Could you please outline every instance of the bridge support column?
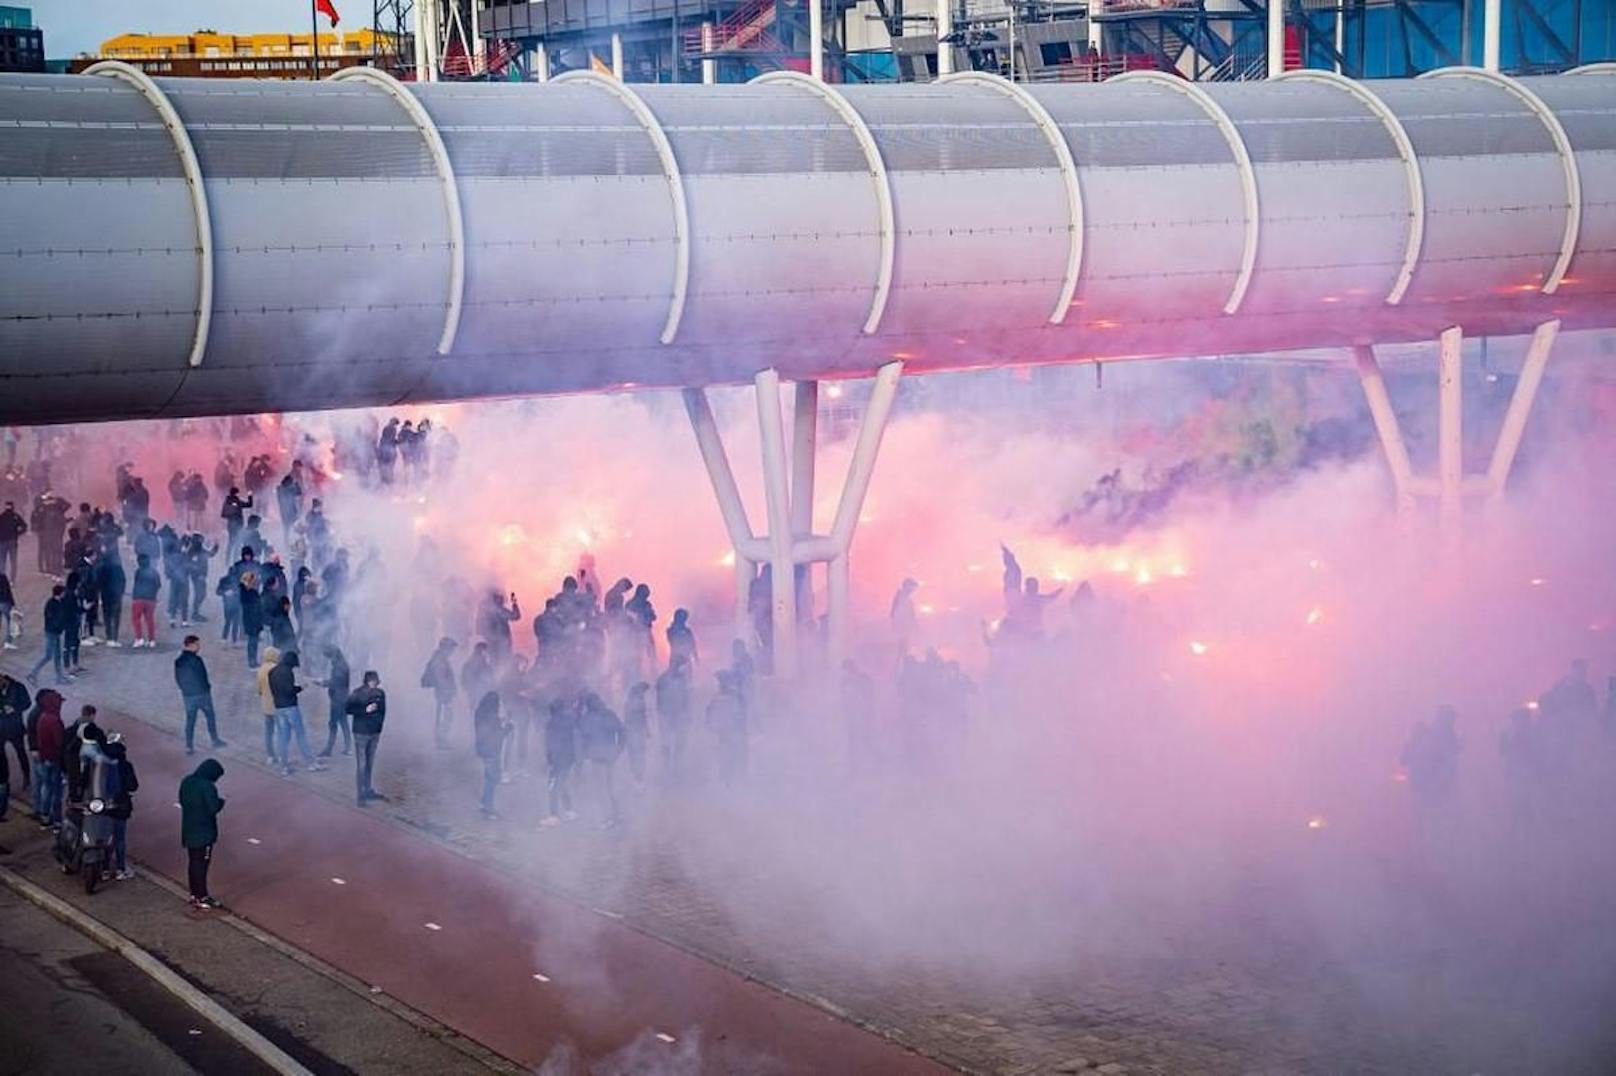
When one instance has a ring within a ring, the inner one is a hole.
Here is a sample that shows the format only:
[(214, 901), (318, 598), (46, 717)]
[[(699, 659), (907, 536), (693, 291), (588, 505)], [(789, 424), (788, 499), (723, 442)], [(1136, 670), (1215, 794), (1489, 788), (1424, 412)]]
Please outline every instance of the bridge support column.
[(1462, 452), (1462, 360), (1463, 332), (1457, 326), (1442, 331), (1439, 340), (1439, 440), (1438, 461), (1440, 512), (1441, 523), (1445, 536), (1450, 539), (1456, 539), (1462, 518), (1463, 467)]
[(1401, 435), (1398, 421), (1390, 401), (1383, 375), (1371, 346), (1361, 345), (1354, 348), (1354, 357), (1357, 370), (1378, 436), (1393, 479), (1398, 509), (1401, 514), (1411, 514), (1416, 504), (1412, 487), (1412, 472), (1405, 443)]
[(1379, 364), (1371, 346), (1361, 345), (1352, 349), (1356, 367), (1395, 487), (1399, 513), (1411, 515), (1419, 498), (1435, 499), (1439, 504), (1441, 522), (1446, 538), (1457, 539), (1462, 524), (1465, 499), (1481, 497), (1494, 505), (1501, 500), (1561, 322), (1553, 320), (1540, 324), (1534, 331), (1485, 475), (1465, 476), (1462, 455), (1462, 330), (1456, 326), (1444, 331), (1439, 338), (1438, 466), (1436, 479), (1415, 477)]
[(735, 553), (737, 637), (750, 643), (753, 636), (748, 614), (750, 592), (757, 564), (770, 564), (774, 670), (779, 676), (795, 677), (800, 669), (797, 634), (799, 607), (812, 610), (811, 587), (798, 588), (797, 569), (802, 567), (805, 581), (812, 563), (828, 564), (829, 665), (837, 669), (847, 654), (851, 603), (849, 554), (902, 371), (901, 361), (880, 368), (857, 438), (832, 527), (827, 534), (813, 534), (814, 463), (817, 446), (818, 383), (806, 381), (795, 386), (793, 426), (789, 465), (780, 405), (778, 372), (770, 368), (756, 375), (753, 385), (759, 424), (768, 530), (764, 537), (753, 533), (704, 389), (684, 389), (684, 402)]
[(1502, 499), (1506, 484), (1555, 340), (1561, 324), (1559, 320), (1552, 320), (1539, 326), (1534, 332), (1491, 459), (1487, 474), (1490, 501), (1496, 503)]

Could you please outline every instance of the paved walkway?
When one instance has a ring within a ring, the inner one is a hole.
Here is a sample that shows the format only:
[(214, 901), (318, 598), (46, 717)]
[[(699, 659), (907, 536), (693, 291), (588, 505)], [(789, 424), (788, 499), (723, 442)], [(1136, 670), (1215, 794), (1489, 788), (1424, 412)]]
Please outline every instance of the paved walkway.
[[(924, 1073), (942, 1071), (934, 1064), (814, 1007), (729, 972), (594, 912), (540, 891), (368, 814), (307, 793), (300, 785), (254, 767), (228, 765), (220, 789), (228, 801), (212, 873), (214, 890), (236, 913), (519, 1062), (534, 1066), (571, 1047), (587, 1062), (628, 1050), (699, 1051), (702, 1072)], [(106, 711), (102, 719), (122, 731), (141, 776), (140, 850), (147, 861), (182, 882), (186, 864), (179, 846), (179, 812), (170, 792), (194, 762), (176, 751), (172, 735)]]

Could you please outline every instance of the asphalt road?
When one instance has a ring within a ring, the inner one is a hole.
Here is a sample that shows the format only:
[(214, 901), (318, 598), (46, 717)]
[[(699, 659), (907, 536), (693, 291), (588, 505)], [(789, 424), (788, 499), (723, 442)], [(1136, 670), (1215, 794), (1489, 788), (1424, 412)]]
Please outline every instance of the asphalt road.
[(0, 888), (0, 1045), (0, 1076), (51, 1073), (55, 1076), (106, 1076), (113, 1073), (158, 1073), (227, 1072), (249, 1076), (270, 1072), (261, 1062), (123, 959), (10, 892)]

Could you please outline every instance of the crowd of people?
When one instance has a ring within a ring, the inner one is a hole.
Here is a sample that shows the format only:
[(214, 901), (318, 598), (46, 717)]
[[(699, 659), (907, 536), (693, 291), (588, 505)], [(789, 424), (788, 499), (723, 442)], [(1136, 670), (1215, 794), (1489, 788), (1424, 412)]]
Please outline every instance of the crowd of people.
[[(166, 506), (155, 503), (135, 463), (115, 466), (110, 503), (73, 502), (50, 487), (49, 466), (30, 467), (40, 477), (25, 515), (10, 501), (0, 511), (0, 637), (15, 650), (25, 619), (13, 588), (22, 538), (32, 534), (49, 590), (38, 627), (39, 653), (25, 677), (7, 680), (0, 729), (15, 724), (24, 785), (31, 756), (36, 814), (53, 829), (83, 796), (74, 774), (86, 761), (127, 751), (106, 752), (97, 727), (67, 744), (53, 731), (64, 691), (86, 672), (87, 647), (160, 649), (160, 620), (184, 633), (172, 668), (184, 721), (183, 749), (194, 755), (199, 723), (212, 750), (225, 748), (203, 636), (192, 630), (216, 618), (219, 653), (239, 651), (262, 709), (264, 762), (286, 776), (323, 770), (337, 751), (354, 758), (357, 806), (388, 798), (374, 787), (375, 760), (389, 705), (381, 673), (349, 658), (386, 656), (369, 604), (356, 598), (374, 558), (356, 564), (324, 507), (345, 451), (366, 490), (427, 483), (452, 461), (455, 448), (445, 429), (394, 419), (382, 425), (366, 453), (304, 437), (290, 450), (219, 454), (208, 483), (201, 469), (173, 469)], [(671, 782), (685, 780), (702, 657), (688, 610), (677, 609), (662, 632), (649, 584), (622, 578), (604, 589), (587, 555), (529, 621), (516, 594), (489, 586), (481, 595), (459, 575), (439, 576), (430, 588), (440, 600), (421, 626), (444, 630), (419, 674), (419, 711), (433, 711), (432, 738), (439, 750), (469, 745), (484, 774), (477, 808), (485, 819), (499, 819), (499, 788), (532, 775), (543, 779), (546, 828), (585, 818), (606, 828), (620, 822), (619, 760), (633, 783), (643, 783), (658, 765)], [(744, 776), (755, 664), (747, 645), (737, 642), (727, 666), (714, 670), (712, 697), (705, 710), (715, 772), (728, 783)], [(212, 822), (186, 826), (193, 852), (193, 902), (207, 908), (205, 834)], [(218, 763), (210, 758), (187, 781), (216, 784)], [(326, 735), (319, 751), (308, 724), (323, 716)], [(119, 831), (118, 872), (124, 872), (125, 812)], [(274, 460), (293, 456), (278, 478)]]
[[(370, 550), (354, 555), (343, 539), (344, 476), (361, 490), (409, 498), (448, 472), (458, 448), (442, 426), (396, 419), (324, 442), (279, 428), (280, 444), (219, 448), (211, 467), (173, 469), (166, 504), (157, 505), (134, 463), (113, 468), (110, 503), (74, 502), (55, 491), (49, 459), (8, 467), (7, 499), (0, 510), (0, 639), (12, 650), (23, 635), (16, 586), (21, 539), (32, 534), (50, 593), (41, 610), (38, 656), (24, 679), (0, 678), (0, 742), (14, 742), (25, 785), (33, 756), (35, 809), (47, 824), (58, 825), (85, 759), (128, 763), (125, 746), (81, 732), (71, 746), (58, 733), (63, 689), (86, 671), (87, 647), (122, 648), (127, 603), (130, 648), (158, 650), (161, 619), (182, 636), (172, 672), (184, 719), (183, 749), (193, 755), (199, 723), (212, 750), (225, 748), (203, 636), (191, 630), (218, 617), (214, 646), (258, 699), (265, 764), (288, 777), (324, 770), (337, 752), (354, 760), (354, 801), (361, 807), (387, 798), (374, 785), (376, 759), (390, 704), (383, 680), (420, 672), (403, 705), (440, 751), (471, 749), (483, 776), (475, 809), (496, 821), (501, 787), (530, 778), (542, 779), (545, 828), (580, 820), (611, 828), (623, 820), (622, 789), (656, 780), (676, 788), (713, 775), (721, 787), (744, 782), (761, 709), (759, 676), (771, 670), (772, 582), (767, 565), (753, 579), (747, 600), (751, 637), (704, 655), (689, 610), (676, 608), (664, 627), (649, 584), (624, 576), (607, 586), (587, 553), (536, 611), (503, 585), (468, 583), (472, 568), (419, 537), (410, 575), (410, 613), (385, 625), (374, 582), (390, 571)], [(906, 578), (890, 604), (890, 665), (876, 675), (893, 683), (909, 755), (919, 758), (965, 731), (978, 702), (978, 686), (956, 661), (927, 646), (915, 602), (919, 583)], [(1537, 706), (1514, 715), (1501, 747), (1508, 770), (1524, 781), (1540, 781), (1574, 763), (1575, 729), (1594, 726), (1599, 707), (1581, 664)], [(1047, 591), (1002, 547), (1004, 615), (982, 631), (993, 664), (1044, 638), (1046, 609), (1062, 599), (1075, 618), (1096, 602), (1091, 585)], [(1447, 710), (1417, 729), (1401, 759), (1418, 801), (1439, 802), (1453, 782), (1460, 750), (1453, 712)], [(852, 756), (875, 715), (876, 679), (849, 660), (838, 677)], [(191, 778), (213, 786), (220, 775), (206, 761)], [(205, 854), (192, 898), (206, 907)], [(1602, 720), (1616, 732), (1615, 681)], [(0, 785), (10, 779), (0, 746)]]

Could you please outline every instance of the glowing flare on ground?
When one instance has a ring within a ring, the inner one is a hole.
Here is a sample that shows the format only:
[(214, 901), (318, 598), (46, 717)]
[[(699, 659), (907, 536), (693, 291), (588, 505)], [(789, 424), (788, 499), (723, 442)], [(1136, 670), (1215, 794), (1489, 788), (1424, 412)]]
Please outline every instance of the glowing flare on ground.
[(1311, 830), (1321, 830), (1327, 827), (1327, 821), (1323, 816), (1315, 815), (1308, 819), (1307, 828)]
[(1312, 570), (1319, 570), (1322, 566), (1322, 561), (1316, 558), (1308, 561), (1308, 567)]
[(1175, 578), (1184, 578), (1189, 574), (1187, 568), (1181, 563), (1173, 563), (1168, 570), (1168, 574)]
[(826, 386), (826, 394), (829, 399), (839, 399), (843, 396), (844, 390), (840, 384), (833, 383)]
[(513, 523), (501, 527), (496, 533), (498, 543), (504, 548), (527, 543), (527, 535), (520, 525)]
[(1314, 625), (1320, 622), (1323, 618), (1323, 611), (1320, 607), (1315, 607), (1306, 614), (1305, 623), (1308, 625)]
[(931, 615), (934, 611), (934, 607), (929, 604), (922, 604), (918, 606), (918, 612), (923, 615)]
[(722, 554), (718, 559), (718, 564), (723, 567), (734, 567), (736, 560), (736, 552), (732, 549)]
[(584, 527), (580, 526), (574, 529), (573, 536), (580, 544), (586, 548), (591, 548), (595, 543), (596, 537), (591, 531)]
[(1535, 577), (1528, 581), (1530, 585), (1534, 587), (1540, 587), (1546, 584), (1547, 580), (1541, 577)]
[(1539, 701), (1535, 699), (1526, 700), (1525, 708), (1531, 711), (1538, 711), (1540, 707)]
[(1136, 585), (1148, 585), (1154, 582), (1154, 577), (1148, 568), (1143, 568), (1138, 569), (1134, 576), (1134, 581)]
[(1202, 656), (1206, 654), (1209, 648), (1205, 643), (1198, 641), (1191, 641), (1188, 645), (1191, 653), (1196, 656)]

